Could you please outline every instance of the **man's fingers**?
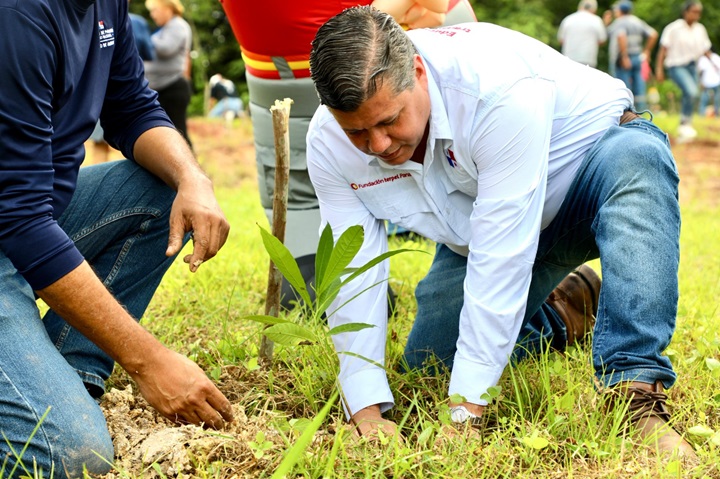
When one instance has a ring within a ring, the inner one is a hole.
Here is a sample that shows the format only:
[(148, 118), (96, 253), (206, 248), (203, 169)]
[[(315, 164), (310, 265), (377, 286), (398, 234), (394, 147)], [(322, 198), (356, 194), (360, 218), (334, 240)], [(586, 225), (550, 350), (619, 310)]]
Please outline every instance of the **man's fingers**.
[(185, 257), (184, 262), (188, 263), (192, 272), (195, 272), (202, 263), (214, 257), (224, 244), (228, 236), (229, 230), (224, 223), (212, 222), (209, 227), (195, 228), (193, 239), (193, 249), (192, 254)]
[(175, 225), (171, 221), (168, 241), (168, 246), (166, 252), (166, 256), (169, 257), (176, 255), (181, 249), (183, 245), (183, 238), (185, 233), (184, 229), (182, 225), (179, 226)]
[(216, 391), (208, 395), (207, 400), (210, 405), (224, 420), (228, 422), (232, 422), (234, 417), (233, 416), (232, 405), (218, 389)]
[(190, 271), (195, 272), (206, 258), (209, 242), (209, 234), (205, 228), (196, 228), (193, 232), (192, 243), (193, 241), (193, 248), (192, 253), (184, 258), (184, 261), (190, 265)]

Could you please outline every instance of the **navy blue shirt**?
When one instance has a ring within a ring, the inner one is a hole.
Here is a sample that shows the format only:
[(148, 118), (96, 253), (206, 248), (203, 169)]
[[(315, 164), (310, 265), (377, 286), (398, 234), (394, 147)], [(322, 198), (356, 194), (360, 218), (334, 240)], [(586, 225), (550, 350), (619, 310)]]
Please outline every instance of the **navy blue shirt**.
[(49, 286), (78, 266), (84, 260), (56, 220), (66, 208), (74, 192), (79, 168), (85, 156), (84, 146), (99, 117), (109, 143), (132, 160), (134, 142), (144, 131), (157, 126), (173, 126), (157, 101), (157, 94), (148, 88), (130, 25), (127, 0), (0, 0), (0, 123), (0, 248), (35, 290)]

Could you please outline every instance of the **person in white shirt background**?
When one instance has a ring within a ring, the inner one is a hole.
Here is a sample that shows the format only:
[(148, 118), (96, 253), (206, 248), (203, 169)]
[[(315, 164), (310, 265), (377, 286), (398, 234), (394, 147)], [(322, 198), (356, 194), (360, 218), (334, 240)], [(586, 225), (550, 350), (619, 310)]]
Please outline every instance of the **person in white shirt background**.
[(700, 23), (703, 7), (701, 2), (697, 0), (688, 0), (683, 3), (681, 17), (667, 25), (661, 33), (655, 68), (655, 75), (658, 82), (664, 81), (666, 71), (668, 77), (679, 87), (682, 93), (681, 104), (681, 118), (678, 130), (679, 140), (684, 141), (697, 137), (697, 132), (692, 126), (692, 118), (700, 92), (697, 71), (697, 62), (711, 46), (711, 42), (707, 33), (705, 26)]
[[(427, 359), (437, 358), (451, 368), (448, 396), (461, 395), (465, 401), (451, 404), (453, 422), (476, 424), (488, 402), (480, 397), (498, 381), (512, 357), (546, 344), (561, 350), (577, 335), (563, 319), (563, 306), (576, 305), (597, 311), (592, 355), (595, 376), (603, 391), (630, 401), (629, 418), (643, 438), (658, 437), (658, 449), (693, 455), (693, 448), (666, 424), (668, 417), (663, 390), (675, 384), (676, 376), (664, 351), (673, 336), (677, 311), (680, 215), (677, 195), (678, 175), (665, 133), (632, 111), (632, 95), (621, 81), (568, 59), (537, 40), (499, 26), (477, 23), (406, 32), (387, 15), (367, 7), (352, 7), (335, 16), (321, 27), (313, 42), (309, 68), (322, 105), (312, 119), (307, 136), (308, 170), (319, 200), (322, 223), (330, 225), (336, 238), (352, 225), (364, 227), (364, 242), (352, 265), (361, 265), (389, 248), (383, 223), (387, 219), (438, 243), (432, 267), (416, 288), (417, 314), (404, 352), (408, 368), (421, 368)], [(384, 285), (389, 275), (387, 260), (344, 287), (327, 312), (331, 327), (350, 322), (367, 322), (377, 327), (332, 336), (340, 361), (339, 379), (347, 417), (364, 436), (380, 430), (396, 434), (396, 425), (381, 415), (395, 405), (384, 368), (388, 317)], [(585, 262), (600, 257), (603, 277), (598, 310), (593, 303), (598, 286)], [(352, 299), (352, 307), (339, 307)]]
[(700, 99), (699, 112), (702, 115), (707, 115), (706, 109), (709, 103), (710, 96), (712, 93), (714, 106), (713, 105), (712, 114), (715, 118), (720, 116), (720, 56), (710, 48), (698, 61), (698, 70), (702, 91)]
[(563, 54), (580, 63), (596, 68), (599, 46), (607, 42), (607, 31), (603, 19), (596, 14), (598, 6), (596, 0), (581, 0), (578, 6), (578, 11), (569, 15), (562, 20), (558, 30), (557, 36)]

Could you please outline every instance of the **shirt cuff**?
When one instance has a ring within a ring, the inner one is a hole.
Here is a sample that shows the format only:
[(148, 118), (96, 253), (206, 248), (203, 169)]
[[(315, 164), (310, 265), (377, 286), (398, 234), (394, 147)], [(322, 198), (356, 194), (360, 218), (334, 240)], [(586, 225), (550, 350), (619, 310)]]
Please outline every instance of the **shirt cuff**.
[(476, 363), (464, 358), (459, 358), (456, 356), (454, 360), (449, 387), (449, 396), (456, 394), (463, 396), (467, 402), (482, 405), (487, 405), (488, 401), (480, 398), (487, 392), (488, 388), (497, 385), (506, 365), (492, 365)]
[(374, 368), (360, 371), (350, 376), (339, 379), (342, 390), (343, 402), (343, 408), (348, 420), (355, 413), (369, 406), (379, 404), (381, 413), (386, 411), (394, 406), (394, 399), (390, 390), (385, 371), (379, 368)]

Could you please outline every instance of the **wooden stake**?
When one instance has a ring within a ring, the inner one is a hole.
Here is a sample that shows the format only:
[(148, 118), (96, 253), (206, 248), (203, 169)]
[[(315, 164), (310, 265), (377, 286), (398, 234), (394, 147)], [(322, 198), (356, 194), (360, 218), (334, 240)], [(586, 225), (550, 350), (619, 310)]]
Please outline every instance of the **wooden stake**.
[[(289, 97), (281, 101), (277, 99), (271, 108), (276, 159), (273, 205), (272, 234), (283, 243), (285, 235), (288, 195), (290, 147), (289, 142), (289, 125), (290, 107), (293, 102)], [(278, 317), (279, 312), (281, 295), (282, 275), (272, 261), (270, 261), (265, 311), (266, 315)], [(274, 343), (263, 334), (261, 341), (259, 356), (260, 362), (266, 367), (270, 366), (272, 362)]]

